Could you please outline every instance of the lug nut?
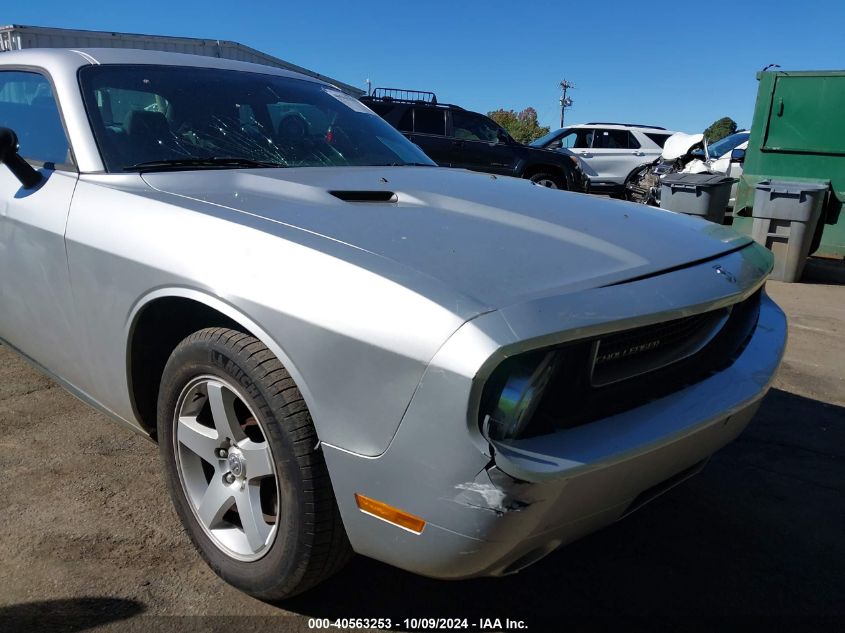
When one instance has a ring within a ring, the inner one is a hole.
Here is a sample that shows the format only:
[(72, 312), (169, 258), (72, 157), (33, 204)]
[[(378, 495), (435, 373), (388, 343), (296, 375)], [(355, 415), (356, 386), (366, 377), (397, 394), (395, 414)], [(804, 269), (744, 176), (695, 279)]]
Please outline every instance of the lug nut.
[(235, 480), (235, 476), (231, 473), (226, 473), (224, 476), (224, 481), (228, 484), (232, 484)]
[(218, 449), (217, 449), (216, 453), (219, 458), (223, 459), (227, 458), (228, 454), (227, 450), (224, 448), (220, 448)]

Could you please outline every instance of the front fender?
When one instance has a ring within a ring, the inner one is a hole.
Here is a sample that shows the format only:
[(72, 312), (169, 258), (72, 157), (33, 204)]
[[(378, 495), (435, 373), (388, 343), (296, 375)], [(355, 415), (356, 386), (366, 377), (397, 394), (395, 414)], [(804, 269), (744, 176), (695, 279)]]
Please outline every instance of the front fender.
[(237, 322), (261, 340), (290, 371), (308, 405), (320, 439), (361, 455), (378, 455), (387, 448), (430, 359), (444, 342), (467, 318), (388, 277), (415, 274), (362, 249), (349, 253), (347, 245), (262, 219), (202, 203), (153, 192), (136, 178), (86, 177), (81, 180), (74, 197), (66, 235), (67, 250), (83, 348), (84, 383), (78, 387), (128, 422), (137, 421), (127, 376), (127, 346), (139, 315), (150, 302), (168, 295), (198, 301)]

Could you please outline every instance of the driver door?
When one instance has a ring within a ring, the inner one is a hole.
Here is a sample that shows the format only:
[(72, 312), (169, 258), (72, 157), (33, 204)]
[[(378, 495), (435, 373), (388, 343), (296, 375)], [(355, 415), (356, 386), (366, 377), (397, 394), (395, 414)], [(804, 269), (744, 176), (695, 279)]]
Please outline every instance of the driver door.
[(459, 110), (451, 110), (451, 135), (454, 148), (452, 166), (479, 171), (509, 175), (513, 175), (517, 154), (510, 145), (503, 141), (503, 131), (491, 119), (475, 113)]
[(34, 188), (25, 189), (4, 164), (0, 166), (0, 339), (17, 349), (49, 371), (72, 382), (78, 371), (75, 317), (70, 287), (64, 235), (71, 200), (78, 177), (50, 82), (46, 76), (37, 72), (0, 69), (0, 126), (12, 129), (19, 138), (19, 153), (42, 174), (43, 181)]

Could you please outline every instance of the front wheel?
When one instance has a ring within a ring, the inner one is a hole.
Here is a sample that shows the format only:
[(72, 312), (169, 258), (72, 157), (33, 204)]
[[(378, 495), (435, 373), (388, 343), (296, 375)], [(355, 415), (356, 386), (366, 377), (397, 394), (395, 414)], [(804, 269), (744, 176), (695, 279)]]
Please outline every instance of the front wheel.
[(557, 189), (566, 190), (567, 188), (565, 179), (559, 175), (546, 172), (531, 175), (529, 178), (530, 181), (538, 185), (553, 189)]
[(163, 372), (158, 405), (158, 438), (168, 486), (178, 514), (196, 548), (212, 569), (227, 582), (256, 597), (267, 600), (279, 600), (308, 589), (338, 570), (351, 555), (311, 417), (300, 393), (287, 371), (262, 343), (250, 335), (230, 329), (210, 328), (194, 333), (177, 345)]

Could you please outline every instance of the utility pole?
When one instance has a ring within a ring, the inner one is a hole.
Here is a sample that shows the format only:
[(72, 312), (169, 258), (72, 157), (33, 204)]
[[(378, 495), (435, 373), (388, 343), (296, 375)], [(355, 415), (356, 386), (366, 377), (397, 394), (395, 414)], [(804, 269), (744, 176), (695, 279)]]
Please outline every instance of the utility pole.
[(367, 88), (367, 94), (369, 97), (372, 93), (371, 86), (371, 81), (368, 77), (366, 80)]
[(567, 90), (576, 88), (574, 83), (564, 79), (559, 84), (560, 88), (562, 92), (559, 103), (560, 103), (560, 127), (564, 127), (564, 119), (565, 109), (573, 105), (573, 100), (567, 96)]

